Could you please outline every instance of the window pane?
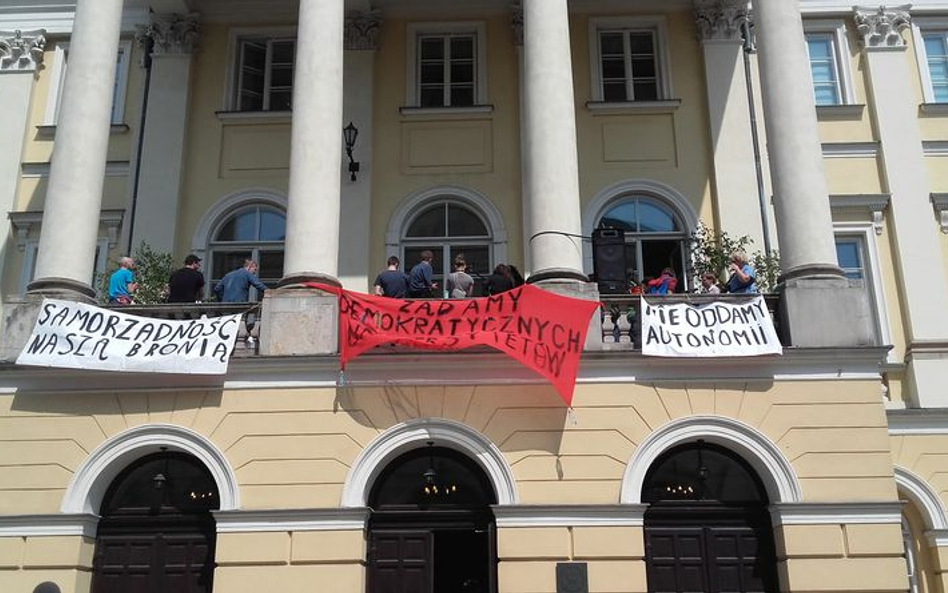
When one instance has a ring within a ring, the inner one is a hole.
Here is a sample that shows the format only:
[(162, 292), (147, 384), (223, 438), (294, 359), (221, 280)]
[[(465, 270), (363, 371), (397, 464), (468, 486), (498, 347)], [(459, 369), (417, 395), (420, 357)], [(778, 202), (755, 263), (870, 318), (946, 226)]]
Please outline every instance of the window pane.
[(646, 201), (639, 201), (637, 212), (640, 232), (673, 232), (678, 230), (674, 217), (668, 212), (657, 205)]
[(444, 92), (442, 86), (434, 87), (421, 87), (420, 106), (423, 107), (440, 107), (444, 106)]
[(215, 238), (218, 241), (252, 241), (256, 240), (257, 209), (255, 208), (237, 213), (223, 225)]
[(834, 105), (839, 104), (837, 92), (835, 85), (816, 85), (814, 89), (815, 105)]
[(474, 41), (473, 37), (453, 37), (450, 43), (451, 59), (473, 59), (474, 55)]
[(422, 37), (419, 42), (420, 46), (419, 53), (422, 60), (439, 59), (444, 59), (444, 45), (443, 38), (439, 37)]
[(247, 91), (241, 93), (239, 103), (237, 107), (238, 110), (249, 111), (259, 111), (263, 109), (263, 99), (262, 94), (246, 92)]
[(838, 263), (844, 271), (855, 270), (859, 272), (858, 278), (862, 278), (862, 264), (859, 244), (857, 240), (836, 239), (836, 248)]
[(473, 63), (467, 62), (468, 63), (462, 62), (460, 63), (452, 62), (451, 67), (451, 81), (453, 84), (460, 83), (473, 83), (474, 79), (474, 70)]
[(630, 50), (632, 54), (637, 54), (654, 55), (654, 45), (653, 34), (650, 32), (630, 32)]
[(633, 83), (634, 101), (649, 101), (658, 99), (658, 94), (657, 83), (653, 81), (640, 82), (636, 81)]
[(244, 41), (242, 45), (243, 56), (242, 67), (252, 69), (261, 72), (264, 70), (266, 61), (266, 44), (258, 42)]
[(273, 52), (271, 60), (273, 64), (292, 64), (294, 60), (294, 48), (295, 42), (291, 41), (277, 41), (272, 43), (272, 50)]
[(637, 80), (640, 78), (654, 78), (656, 74), (655, 62), (652, 57), (647, 57), (643, 58), (637, 58), (631, 59), (633, 78)]
[(613, 33), (600, 33), (600, 51), (602, 56), (611, 55), (624, 55), (624, 46), (622, 33), (615, 32)]
[(244, 260), (251, 258), (252, 254), (251, 250), (229, 250), (225, 251), (215, 250), (213, 254), (211, 277), (212, 281), (220, 280), (227, 273), (243, 266)]
[(283, 241), (285, 238), (285, 217), (280, 213), (269, 210), (262, 210), (260, 221), (260, 241)]
[(450, 106), (469, 106), (474, 105), (474, 91), (473, 87), (468, 85), (460, 86), (452, 85)]
[(624, 80), (626, 76), (625, 65), (624, 60), (620, 58), (610, 58), (602, 60), (602, 75), (605, 80)]
[(271, 92), (269, 110), (272, 111), (287, 111), (291, 110), (292, 91), (286, 90), (278, 91)]
[(605, 83), (603, 86), (603, 100), (609, 102), (619, 102), (628, 100), (625, 81), (618, 83)]
[(448, 209), (449, 223), (449, 235), (454, 237), (461, 236), (471, 237), (472, 236), (489, 236), (488, 231), (479, 217), (468, 209), (455, 205), (449, 205)]
[(409, 237), (442, 237), (446, 236), (445, 221), (445, 204), (438, 204), (419, 215), (411, 224), (406, 235)]
[(683, 274), (682, 263), (682, 254), (684, 249), (683, 240), (644, 240), (639, 243), (642, 249), (643, 273), (645, 278), (656, 278), (660, 276), (663, 269), (667, 267), (674, 270), (678, 279), (676, 292), (686, 292), (686, 279)]
[(284, 259), (284, 253), (282, 250), (274, 251), (265, 251), (261, 250), (259, 253), (259, 261), (258, 276), (266, 285), (275, 285), (283, 277)]
[(828, 58), (832, 58), (833, 56), (831, 40), (825, 37), (807, 36), (807, 43), (809, 55), (811, 59)]
[(635, 232), (637, 229), (635, 213), (636, 202), (631, 200), (622, 203), (610, 209), (600, 220), (599, 226), (603, 227), (620, 229), (627, 232)]
[(421, 84), (440, 84), (444, 82), (444, 66), (442, 62), (426, 62), (421, 65)]
[(270, 83), (272, 87), (291, 87), (293, 79), (293, 70), (292, 66), (277, 66), (272, 68), (271, 73), (271, 79)]

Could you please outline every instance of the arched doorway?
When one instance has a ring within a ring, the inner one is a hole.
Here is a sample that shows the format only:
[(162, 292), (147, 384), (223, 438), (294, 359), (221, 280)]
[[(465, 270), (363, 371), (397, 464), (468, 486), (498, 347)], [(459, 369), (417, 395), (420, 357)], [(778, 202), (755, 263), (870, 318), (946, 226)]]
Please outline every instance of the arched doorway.
[(698, 440), (669, 450), (658, 458), (647, 473), (642, 490), (642, 501), (650, 505), (645, 514), (645, 539), (648, 592), (723, 591), (750, 593), (778, 591), (773, 534), (767, 507), (767, 494), (757, 475), (745, 461), (727, 449)]
[(208, 593), (212, 590), (215, 538), (215, 523), (210, 511), (220, 507), (217, 485), (207, 468), (192, 456), (180, 453), (157, 453), (139, 459), (119, 474), (106, 492), (101, 507), (93, 566), (92, 593), (124, 593), (160, 591), (179, 591), (183, 593)]
[(473, 460), (454, 450), (435, 446), (429, 442), (428, 446), (409, 451), (394, 459), (378, 477), (368, 497), (370, 506), (367, 593), (434, 593), (444, 591), (463, 593), (492, 593), (496, 591), (496, 538), (494, 517), (490, 507), (497, 499), (487, 475)]

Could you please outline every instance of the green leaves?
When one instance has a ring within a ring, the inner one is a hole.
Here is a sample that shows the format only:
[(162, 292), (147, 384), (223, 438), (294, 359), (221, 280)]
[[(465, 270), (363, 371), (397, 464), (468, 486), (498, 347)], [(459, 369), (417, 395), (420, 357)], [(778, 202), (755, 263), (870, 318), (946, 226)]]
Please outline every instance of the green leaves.
[[(165, 302), (168, 291), (168, 280), (175, 268), (175, 264), (171, 254), (154, 251), (147, 243), (142, 242), (132, 256), (136, 263), (134, 274), (135, 282), (139, 285), (133, 296), (134, 303), (147, 305)], [(111, 275), (119, 266), (117, 261), (113, 261), (105, 273), (101, 274), (98, 279), (99, 299), (101, 303), (108, 303), (108, 286)]]

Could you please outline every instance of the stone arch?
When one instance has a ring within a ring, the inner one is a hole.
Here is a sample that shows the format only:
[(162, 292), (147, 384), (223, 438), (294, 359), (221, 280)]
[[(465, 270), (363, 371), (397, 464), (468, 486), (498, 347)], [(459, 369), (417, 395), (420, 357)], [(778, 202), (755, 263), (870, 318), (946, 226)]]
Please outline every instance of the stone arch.
[(654, 431), (637, 447), (630, 460), (624, 474), (620, 492), (620, 503), (625, 504), (639, 504), (646, 474), (659, 455), (677, 445), (701, 438), (707, 442), (722, 446), (738, 454), (746, 460), (757, 473), (765, 487), (771, 504), (802, 501), (802, 491), (793, 467), (775, 444), (761, 432), (743, 422), (722, 416), (700, 415), (673, 420)]
[(394, 254), (398, 249), (406, 226), (415, 214), (430, 204), (446, 199), (453, 199), (473, 209), (482, 216), (490, 228), (494, 261), (507, 262), (508, 235), (500, 211), (485, 195), (474, 189), (458, 185), (440, 185), (416, 192), (404, 199), (392, 215), (386, 231), (386, 255)]
[(499, 505), (518, 504), (516, 485), (512, 470), (500, 450), (481, 433), (462, 423), (442, 418), (423, 418), (405, 422), (389, 428), (370, 443), (354, 461), (347, 476), (342, 495), (341, 507), (366, 507), (371, 488), (379, 473), (394, 459), (406, 451), (424, 446), (427, 441), (434, 441), (437, 445), (450, 448), (469, 456), (484, 470), (493, 485)]
[[(690, 235), (698, 226), (698, 215), (693, 206), (682, 194), (672, 187), (658, 181), (647, 179), (630, 179), (615, 183), (601, 190), (584, 208), (582, 222), (582, 233), (584, 237), (591, 237), (597, 222), (612, 206), (628, 195), (643, 195), (657, 200), (665, 205), (678, 215), (684, 226), (684, 231)], [(591, 273), (593, 269), (591, 241), (583, 241), (583, 254), (584, 268)]]
[(237, 210), (245, 206), (259, 204), (272, 206), (286, 212), (289, 200), (285, 194), (269, 188), (249, 188), (237, 191), (227, 195), (220, 199), (207, 210), (197, 226), (192, 236), (191, 251), (203, 259), (206, 254), (208, 244), (211, 239), (211, 235), (225, 219)]
[(222, 451), (205, 437), (194, 431), (181, 426), (169, 424), (148, 424), (129, 429), (108, 439), (93, 451), (77, 470), (67, 488), (61, 508), (62, 513), (98, 513), (105, 492), (119, 473), (132, 462), (146, 455), (160, 452), (162, 447), (169, 450), (191, 454), (207, 467), (216, 482), (220, 497), (220, 510), (235, 510), (240, 507), (238, 482), (235, 475)]
[(915, 504), (924, 520), (926, 530), (948, 530), (948, 519), (944, 505), (936, 492), (926, 481), (916, 474), (904, 468), (896, 466), (894, 470), (898, 490), (908, 498), (911, 502)]

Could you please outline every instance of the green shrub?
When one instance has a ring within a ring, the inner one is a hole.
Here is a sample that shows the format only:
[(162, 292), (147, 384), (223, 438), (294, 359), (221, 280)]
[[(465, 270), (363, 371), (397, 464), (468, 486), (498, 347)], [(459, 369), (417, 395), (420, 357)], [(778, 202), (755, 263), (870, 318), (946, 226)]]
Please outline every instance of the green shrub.
[[(714, 273), (722, 287), (728, 278), (727, 269), (730, 263), (730, 254), (735, 251), (749, 252), (749, 247), (753, 245), (753, 240), (746, 235), (734, 238), (724, 231), (716, 232), (701, 223), (689, 239), (691, 256), (690, 273), (694, 280), (695, 286), (700, 286), (700, 276), (706, 272)], [(774, 250), (768, 255), (758, 250), (748, 257), (757, 274), (757, 283), (759, 292), (771, 292), (775, 290), (780, 272), (780, 263), (778, 251)]]

